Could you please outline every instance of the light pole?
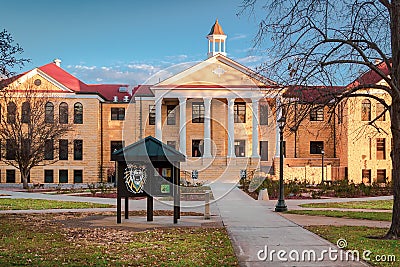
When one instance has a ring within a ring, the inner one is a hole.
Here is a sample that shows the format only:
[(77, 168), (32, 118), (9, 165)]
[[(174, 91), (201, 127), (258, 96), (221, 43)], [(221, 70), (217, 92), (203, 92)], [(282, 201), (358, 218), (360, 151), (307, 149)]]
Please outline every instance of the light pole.
[(280, 137), (280, 166), (279, 187), (279, 198), (277, 203), (275, 207), (275, 212), (280, 212), (287, 211), (287, 205), (285, 204), (284, 195), (284, 191), (283, 170), (283, 132), (285, 124), (286, 118), (282, 116), (281, 116), (279, 120), (276, 122), (278, 122)]
[(321, 150), (322, 160), (322, 167), (321, 165), (322, 171), (322, 175), (321, 184), (325, 183), (324, 182), (324, 155), (325, 153), (323, 149)]

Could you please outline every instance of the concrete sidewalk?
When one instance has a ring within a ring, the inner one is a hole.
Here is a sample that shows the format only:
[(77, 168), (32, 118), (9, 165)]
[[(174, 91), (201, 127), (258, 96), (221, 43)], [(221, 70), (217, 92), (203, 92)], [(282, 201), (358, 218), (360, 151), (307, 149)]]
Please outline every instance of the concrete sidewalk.
[[(338, 266), (369, 266), (362, 262), (349, 261), (343, 262), (338, 260), (336, 261), (330, 259), (328, 253), (322, 254), (322, 250), (338, 250), (337, 246), (304, 229), (300, 226), (286, 219), (273, 211), (274, 207), (267, 203), (255, 200), (250, 197), (232, 184), (219, 184), (211, 184), (211, 186), (223, 223), (227, 230), (232, 241), (240, 266)], [(311, 250), (315, 251), (317, 260), (323, 255), (322, 260), (310, 261), (290, 261), (288, 256), (293, 250), (298, 251), (301, 260), (301, 255)], [(270, 257), (272, 250), (278, 251), (282, 250), (286, 252), (283, 258), (287, 257), (288, 261), (280, 261), (276, 251), (273, 255), (272, 261)], [(265, 248), (268, 248), (268, 258), (265, 260), (260, 260), (258, 256), (265, 257)], [(340, 257), (341, 250), (335, 254)]]

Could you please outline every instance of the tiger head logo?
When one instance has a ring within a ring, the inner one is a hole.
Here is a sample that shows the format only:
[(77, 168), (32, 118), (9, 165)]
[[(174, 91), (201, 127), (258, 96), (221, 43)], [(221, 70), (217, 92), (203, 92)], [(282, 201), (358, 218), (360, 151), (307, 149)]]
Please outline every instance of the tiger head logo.
[(141, 166), (137, 166), (132, 164), (128, 164), (128, 165), (124, 172), (124, 178), (126, 186), (128, 191), (135, 194), (144, 192), (143, 191), (143, 187), (146, 181), (147, 177), (146, 170), (145, 168)]

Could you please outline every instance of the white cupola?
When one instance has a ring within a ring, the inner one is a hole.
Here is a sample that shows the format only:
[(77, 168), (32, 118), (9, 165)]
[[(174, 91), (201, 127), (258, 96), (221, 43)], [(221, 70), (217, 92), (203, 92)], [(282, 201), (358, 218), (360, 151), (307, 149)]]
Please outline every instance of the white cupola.
[(215, 56), (217, 54), (221, 54), (225, 56), (226, 56), (226, 40), (227, 36), (223, 32), (222, 28), (218, 22), (217, 18), (215, 23), (212, 27), (209, 34), (207, 35), (208, 43), (208, 58)]

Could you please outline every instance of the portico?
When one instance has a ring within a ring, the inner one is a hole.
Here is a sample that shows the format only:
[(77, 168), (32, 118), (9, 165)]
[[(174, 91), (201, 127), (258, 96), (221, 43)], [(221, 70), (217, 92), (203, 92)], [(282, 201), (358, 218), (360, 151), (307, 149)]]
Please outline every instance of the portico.
[[(260, 126), (260, 116), (267, 116), (273, 112), (264, 112), (266, 107), (270, 109), (267, 100), (275, 97), (278, 89), (275, 83), (261, 76), (226, 56), (225, 46), (226, 37), (217, 20), (207, 37), (209, 51), (207, 59), (173, 76), (150, 87), (154, 95), (153, 113), (155, 137), (161, 141), (172, 145), (188, 158), (187, 162), (181, 167), (188, 172), (196, 169), (200, 173), (207, 173), (207, 178), (215, 176), (218, 172), (232, 177), (237, 180), (242, 169), (251, 170), (258, 168), (261, 158), (265, 165), (272, 165), (275, 145), (275, 130), (273, 120), (268, 124), (268, 118), (263, 118), (263, 124)], [(260, 114), (260, 102), (263, 102), (264, 113)], [(261, 141), (264, 147), (260, 150)], [(259, 152), (263, 153), (262, 158)]]

